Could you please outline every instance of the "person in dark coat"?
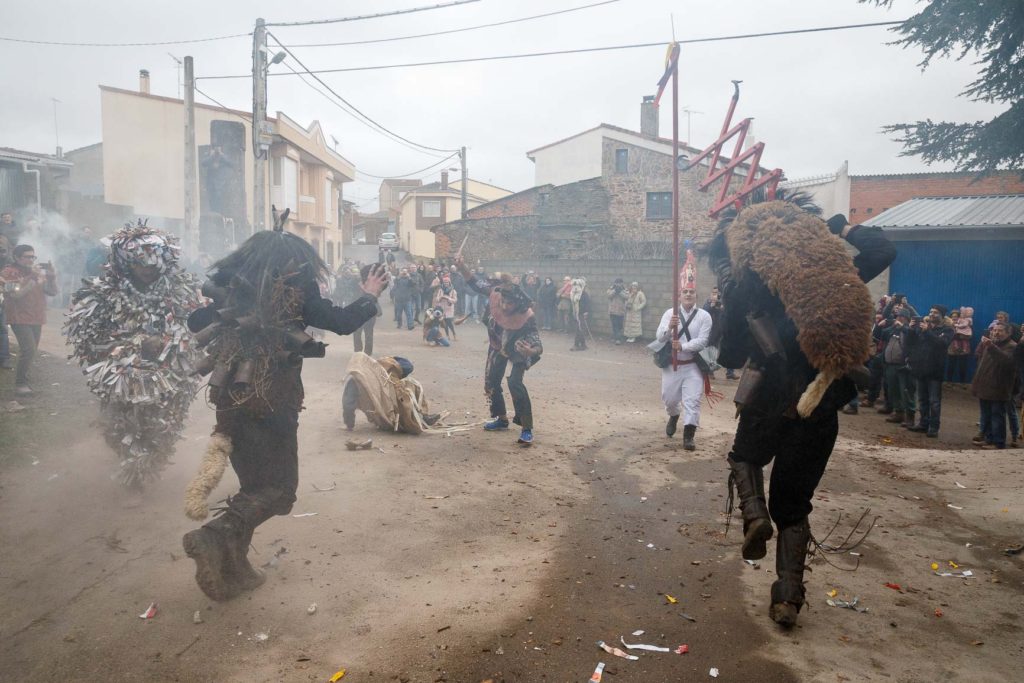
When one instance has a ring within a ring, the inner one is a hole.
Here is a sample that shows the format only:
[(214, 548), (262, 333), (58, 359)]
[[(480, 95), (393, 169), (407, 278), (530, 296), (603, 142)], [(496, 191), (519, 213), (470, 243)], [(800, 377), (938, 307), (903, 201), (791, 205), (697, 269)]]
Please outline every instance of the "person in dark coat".
[(915, 425), (908, 427), (910, 431), (924, 433), (929, 437), (937, 437), (940, 425), (942, 385), (948, 348), (953, 339), (954, 331), (944, 323), (947, 307), (940, 305), (933, 305), (928, 316), (925, 320), (912, 319), (906, 338), (907, 346), (907, 361), (911, 375), (915, 378), (920, 421)]
[(1009, 323), (997, 320), (991, 324), (987, 335), (983, 338), (976, 351), (978, 361), (971, 387), (971, 393), (979, 399), (981, 414), (981, 438), (976, 438), (975, 443), (983, 449), (1002, 449), (1006, 447), (1006, 407), (1012, 397), (1021, 352), (1018, 345), (1010, 339), (1011, 331)]
[[(730, 484), (738, 493), (743, 520), (742, 557), (753, 561), (764, 557), (773, 534), (772, 520), (778, 528), (776, 559), (777, 579), (772, 586), (769, 616), (781, 626), (792, 627), (804, 602), (803, 573), (811, 535), (808, 519), (813, 495), (827, 465), (838, 434), (837, 411), (857, 394), (849, 375), (828, 382), (816, 405), (803, 402), (824, 374), (822, 358), (812, 365), (808, 347), (801, 343), (811, 332), (835, 342), (825, 360), (836, 357), (842, 349), (851, 365), (867, 357), (864, 346), (873, 314), (865, 283), (889, 267), (897, 252), (878, 227), (849, 226), (843, 216), (835, 216), (826, 225), (804, 208), (817, 209), (800, 195), (785, 200), (756, 204), (724, 219), (709, 248), (709, 261), (716, 274), (724, 305), (724, 328), (718, 362), (727, 367), (744, 368), (735, 399), (739, 407), (739, 422), (729, 458)], [(768, 242), (788, 270), (784, 272), (753, 270), (753, 258), (766, 255), (750, 246), (753, 256), (744, 253), (744, 241), (729, 239), (734, 225), (740, 232), (752, 228), (759, 239)], [(822, 262), (791, 255), (810, 250), (827, 253), (838, 270), (824, 266)], [(789, 277), (788, 300), (765, 284), (772, 277)], [(762, 469), (773, 460), (769, 500), (766, 504)], [(859, 251), (851, 263), (844, 247), (834, 240), (843, 239)], [(814, 319), (822, 329), (807, 327)], [(837, 346), (841, 329), (845, 345)]]
[(419, 294), (415, 282), (407, 269), (403, 268), (394, 284), (393, 292), (396, 326), (400, 329), (403, 323), (403, 314), (408, 329), (412, 330), (414, 326), (414, 318), (415, 304), (419, 299)]
[(254, 529), (273, 516), (289, 514), (296, 499), (298, 479), (297, 427), (304, 396), (301, 377), (302, 357), (324, 357), (324, 345), (303, 332), (309, 326), (349, 335), (377, 314), (377, 299), (387, 285), (385, 267), (374, 265), (363, 286), (364, 295), (342, 309), (320, 296), (319, 284), (328, 275), (327, 267), (307, 241), (282, 229), (288, 212), (279, 218), (275, 212), (275, 230), (255, 233), (234, 252), (217, 262), (203, 291), (214, 303), (193, 313), (188, 321), (198, 343), (206, 345), (210, 367), (210, 398), (216, 409), (216, 424), (202, 468), (186, 494), (186, 513), (193, 519), (203, 520), (210, 513), (205, 499), (216, 486), (228, 457), (241, 486), (213, 520), (183, 536), (184, 552), (196, 562), (196, 583), (209, 598), (222, 602), (261, 585), (265, 577), (248, 562), (247, 555)]
[(538, 292), (538, 318), (541, 330), (551, 330), (556, 318), (557, 298), (557, 288), (551, 277), (546, 277)]

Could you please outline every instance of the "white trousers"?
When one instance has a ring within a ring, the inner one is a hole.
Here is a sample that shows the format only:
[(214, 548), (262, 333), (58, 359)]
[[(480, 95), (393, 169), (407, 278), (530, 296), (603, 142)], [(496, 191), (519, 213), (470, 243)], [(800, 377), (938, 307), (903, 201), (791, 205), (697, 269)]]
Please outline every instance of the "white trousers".
[(700, 411), (704, 388), (704, 381), (703, 376), (695, 363), (682, 365), (674, 372), (671, 365), (662, 370), (662, 399), (666, 407), (668, 415), (680, 415), (680, 404), (682, 404), (683, 425), (699, 425)]

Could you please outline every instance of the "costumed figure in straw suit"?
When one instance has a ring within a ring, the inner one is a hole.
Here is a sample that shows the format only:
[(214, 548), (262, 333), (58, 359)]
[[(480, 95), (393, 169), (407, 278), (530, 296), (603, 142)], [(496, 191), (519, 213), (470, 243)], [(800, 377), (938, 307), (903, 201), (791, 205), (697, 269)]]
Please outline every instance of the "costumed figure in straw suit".
[(318, 284), (328, 276), (328, 268), (307, 241), (282, 229), (289, 210), (279, 217), (275, 209), (274, 230), (255, 233), (235, 251), (216, 263), (202, 292), (214, 302), (190, 316), (189, 325), (208, 354), (200, 371), (209, 373), (210, 399), (217, 411), (216, 424), (201, 470), (186, 492), (186, 515), (200, 521), (208, 516), (207, 498), (218, 482), (229, 458), (242, 489), (228, 500), (218, 516), (183, 537), (185, 551), (196, 563), (196, 582), (211, 600), (226, 600), (259, 586), (265, 577), (248, 562), (247, 554), (255, 528), (275, 515), (288, 515), (295, 501), (298, 481), (298, 417), (304, 397), (300, 374), (304, 358), (323, 358), (326, 347), (304, 331), (309, 326), (349, 335), (378, 313), (377, 299), (388, 283), (384, 265), (375, 265), (362, 285), (363, 295), (343, 309), (322, 298)]
[[(794, 195), (788, 199), (755, 203), (722, 219), (709, 251), (709, 260), (717, 276), (724, 303), (724, 332), (718, 361), (728, 368), (744, 368), (736, 394), (739, 422), (729, 456), (730, 484), (738, 493), (743, 522), (742, 558), (752, 560), (764, 558), (774, 525), (778, 528), (776, 555), (777, 580), (772, 584), (769, 616), (780, 625), (792, 627), (804, 602), (803, 575), (811, 538), (808, 516), (812, 509), (811, 500), (833, 450), (838, 430), (837, 411), (857, 395), (854, 377), (864, 378), (874, 312), (866, 284), (894, 261), (896, 251), (878, 227), (849, 226), (841, 214), (823, 222), (805, 196)], [(767, 505), (762, 470), (774, 459)], [(850, 244), (860, 252), (852, 260), (843, 242)]]

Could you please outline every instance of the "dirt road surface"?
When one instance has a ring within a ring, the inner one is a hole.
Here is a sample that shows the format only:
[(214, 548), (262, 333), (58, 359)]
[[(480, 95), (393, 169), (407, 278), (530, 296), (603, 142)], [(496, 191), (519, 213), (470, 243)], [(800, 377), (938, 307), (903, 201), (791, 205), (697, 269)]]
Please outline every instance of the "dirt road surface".
[[(252, 557), (269, 575), (262, 589), (228, 603), (212, 603), (199, 591), (179, 540), (193, 525), (183, 514), (182, 491), (196, 468), (214, 417), (202, 398), (197, 399), (174, 465), (140, 497), (127, 494), (110, 479), (115, 459), (92, 424), (98, 408), (50, 325), (36, 373), (37, 397), (13, 407), (9, 372), (1, 378), (0, 532), (0, 681), (325, 681), (344, 668), (344, 682), (586, 682), (599, 661), (606, 663), (605, 682), (707, 681), (714, 666), (721, 681), (1020, 681), (1023, 558), (1002, 553), (1022, 536), (1022, 451), (971, 451), (977, 407), (963, 389), (948, 390), (942, 437), (936, 443), (887, 425), (878, 414), (843, 415), (839, 442), (815, 502), (812, 527), (821, 538), (839, 520), (828, 542), (840, 544), (866, 509), (876, 528), (854, 552), (813, 560), (799, 628), (783, 633), (766, 618), (774, 552), (753, 567), (738, 558), (739, 518), (725, 536), (725, 459), (734, 425), (729, 401), (705, 411), (696, 454), (664, 436), (658, 372), (642, 349), (597, 343), (586, 353), (569, 353), (570, 338), (547, 332), (545, 358), (526, 376), (536, 415), (536, 444), (527, 450), (514, 445), (516, 433), (463, 432), (417, 437), (376, 432), (361, 416), (354, 436), (374, 439), (374, 451), (347, 452), (340, 420), (340, 382), (351, 348), (349, 340), (328, 335), (328, 359), (306, 363), (307, 406), (299, 428), (301, 483), (293, 515), (273, 519), (255, 532)], [(416, 332), (395, 331), (387, 313), (378, 326), (377, 353), (409, 356), (432, 402), (455, 422), (480, 423), (487, 416), (481, 387), (486, 338), (481, 326), (467, 322), (450, 350), (423, 347)], [(598, 650), (596, 640), (620, 645), (625, 641), (689, 648), (689, 654), (638, 652), (639, 661), (627, 661)], [(866, 613), (826, 605), (831, 590), (837, 599), (858, 598)], [(236, 481), (230, 471), (213, 499), (235, 492)], [(932, 562), (942, 571), (972, 571), (973, 578), (937, 577)], [(138, 618), (152, 601), (159, 605), (155, 619)], [(730, 396), (734, 382), (717, 383)]]

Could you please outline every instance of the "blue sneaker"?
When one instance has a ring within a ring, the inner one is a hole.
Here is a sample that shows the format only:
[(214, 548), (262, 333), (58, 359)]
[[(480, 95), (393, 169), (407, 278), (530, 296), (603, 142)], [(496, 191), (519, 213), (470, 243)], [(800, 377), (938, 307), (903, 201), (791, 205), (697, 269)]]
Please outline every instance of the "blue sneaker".
[(524, 428), (517, 442), (524, 445), (531, 445), (533, 441), (533, 437), (532, 430)]
[(502, 418), (496, 418), (491, 421), (484, 424), (484, 429), (487, 431), (496, 431), (507, 430), (509, 426), (509, 420)]

